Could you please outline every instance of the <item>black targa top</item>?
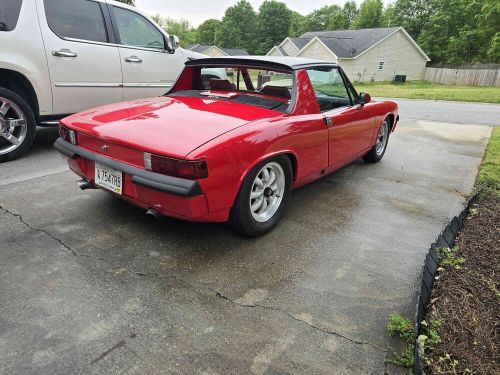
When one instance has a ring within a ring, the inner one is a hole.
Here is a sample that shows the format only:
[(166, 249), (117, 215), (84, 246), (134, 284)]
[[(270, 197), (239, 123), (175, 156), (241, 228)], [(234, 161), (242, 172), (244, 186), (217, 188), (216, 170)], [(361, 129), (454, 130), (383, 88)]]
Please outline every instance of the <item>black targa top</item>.
[(242, 66), (273, 69), (279, 70), (292, 71), (311, 67), (326, 66), (333, 66), (337, 67), (337, 64), (323, 60), (285, 56), (230, 56), (226, 57), (213, 57), (190, 60), (186, 62), (186, 66)]

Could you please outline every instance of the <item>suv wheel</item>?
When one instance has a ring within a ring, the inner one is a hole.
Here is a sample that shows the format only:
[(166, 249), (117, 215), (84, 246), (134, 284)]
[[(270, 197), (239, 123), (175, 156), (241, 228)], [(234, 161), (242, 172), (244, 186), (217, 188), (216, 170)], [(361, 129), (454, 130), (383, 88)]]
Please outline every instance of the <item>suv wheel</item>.
[(36, 123), (33, 111), (24, 99), (17, 94), (7, 89), (0, 87), (0, 162), (12, 160), (24, 154), (30, 147), (34, 141), (36, 128)]

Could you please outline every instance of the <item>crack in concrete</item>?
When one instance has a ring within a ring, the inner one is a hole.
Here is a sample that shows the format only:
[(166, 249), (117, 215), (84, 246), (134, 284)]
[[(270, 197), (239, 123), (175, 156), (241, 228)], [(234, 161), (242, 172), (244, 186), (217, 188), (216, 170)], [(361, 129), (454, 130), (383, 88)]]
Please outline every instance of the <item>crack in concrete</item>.
[[(209, 286), (197, 284), (179, 277), (173, 273), (168, 275), (194, 289), (204, 289), (211, 292), (217, 297), (226, 300), (232, 304), (245, 308), (259, 308), (280, 313), (313, 329), (329, 335), (333, 335), (349, 341), (358, 345), (367, 345), (377, 350), (388, 353), (388, 349), (386, 349), (366, 341), (357, 340), (344, 335), (338, 332), (325, 329), (299, 318), (293, 314), (277, 307), (259, 304), (243, 304), (236, 301)], [(94, 257), (84, 254), (79, 254), (73, 249), (61, 240), (46, 230), (34, 227), (24, 220), (23, 216), (0, 205), (0, 210), (17, 218), (23, 224), (30, 229), (44, 234), (54, 240), (66, 249), (70, 251), (75, 257), (82, 257), (99, 260), (116, 269), (122, 269), (132, 274), (142, 277), (151, 275), (162, 278), (166, 276), (156, 272), (138, 272), (125, 267), (118, 266), (101, 257)], [(98, 361), (118, 347), (125, 346), (125, 342), (118, 342), (119, 345), (114, 347), (108, 352), (103, 353), (102, 357), (95, 359), (92, 364)]]
[(135, 272), (129, 269), (123, 267), (119, 267), (105, 259), (100, 257), (95, 257), (85, 254), (80, 254), (76, 252), (76, 251), (61, 240), (46, 230), (34, 227), (30, 224), (24, 220), (24, 218), (20, 214), (13, 212), (4, 206), (0, 205), (0, 210), (15, 217), (23, 224), (27, 227), (32, 230), (46, 235), (58, 243), (67, 250), (71, 252), (73, 256), (99, 260), (103, 262), (116, 269), (118, 268), (122, 268), (133, 274), (136, 274), (140, 276), (145, 276), (146, 274), (138, 272)]
[(335, 331), (328, 330), (313, 324), (309, 322), (299, 318), (293, 314), (285, 310), (275, 307), (266, 305), (258, 304), (245, 304), (239, 303), (218, 291), (210, 287), (206, 286), (203, 287), (211, 291), (216, 294), (216, 296), (238, 306), (248, 308), (254, 308), (256, 307), (277, 312), (284, 314), (290, 318), (294, 320), (304, 324), (310, 327), (323, 333), (336, 336), (349, 341), (355, 344), (360, 345), (367, 345), (377, 350), (387, 353), (388, 350), (369, 342), (365, 341), (357, 340), (347, 336)]
[(65, 248), (70, 251), (71, 251), (74, 256), (78, 256), (78, 254), (71, 248), (59, 239), (54, 236), (50, 233), (43, 229), (41, 229), (34, 227), (23, 219), (22, 215), (13, 212), (7, 208), (1, 205), (0, 206), (0, 210), (17, 218), (19, 221), (30, 229), (44, 234), (48, 236), (57, 242)]

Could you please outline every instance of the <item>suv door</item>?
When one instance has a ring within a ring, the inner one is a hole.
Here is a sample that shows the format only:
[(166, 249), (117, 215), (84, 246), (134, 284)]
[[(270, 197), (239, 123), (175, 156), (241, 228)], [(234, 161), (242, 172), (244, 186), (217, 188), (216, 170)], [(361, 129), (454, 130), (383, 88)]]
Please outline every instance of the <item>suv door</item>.
[(120, 54), (123, 76), (124, 100), (163, 95), (171, 88), (184, 66), (184, 58), (178, 48), (175, 53), (171, 54), (166, 50), (166, 35), (144, 16), (127, 7), (109, 5)]
[(95, 106), (122, 101), (122, 75), (118, 48), (112, 44), (114, 40), (106, 5), (100, 2), (89, 0), (37, 0), (38, 12), (50, 74), (53, 97), (53, 110), (55, 114), (67, 114), (76, 112)]
[(338, 166), (350, 162), (370, 147), (375, 120), (369, 111), (364, 111), (362, 106), (358, 104), (359, 102), (357, 95), (354, 97), (349, 86), (346, 86), (346, 79), (341, 71), (338, 67), (319, 67), (307, 69), (311, 84), (315, 91), (320, 109), (323, 114), (325, 122), (329, 128), (329, 166)]

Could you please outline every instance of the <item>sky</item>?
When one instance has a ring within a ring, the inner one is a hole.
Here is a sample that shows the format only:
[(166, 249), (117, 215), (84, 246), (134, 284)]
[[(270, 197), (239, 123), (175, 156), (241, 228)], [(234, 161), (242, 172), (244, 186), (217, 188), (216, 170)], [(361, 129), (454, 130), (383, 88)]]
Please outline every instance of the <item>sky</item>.
[[(143, 11), (151, 15), (159, 13), (164, 17), (168, 17), (176, 19), (184, 18), (188, 20), (193, 26), (197, 26), (205, 20), (210, 18), (221, 19), (227, 7), (235, 4), (239, 0), (176, 0), (172, 1), (168, 0), (135, 0), (136, 6)], [(322, 6), (336, 4), (343, 6), (346, 0), (282, 0), (291, 9), (305, 15)], [(260, 5), (264, 0), (249, 0), (256, 11)], [(357, 0), (358, 5), (363, 1)]]

